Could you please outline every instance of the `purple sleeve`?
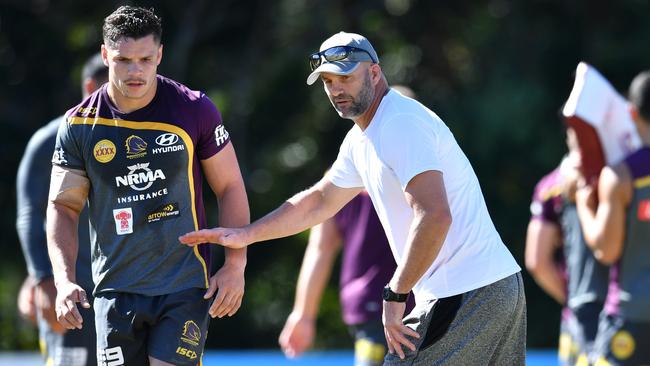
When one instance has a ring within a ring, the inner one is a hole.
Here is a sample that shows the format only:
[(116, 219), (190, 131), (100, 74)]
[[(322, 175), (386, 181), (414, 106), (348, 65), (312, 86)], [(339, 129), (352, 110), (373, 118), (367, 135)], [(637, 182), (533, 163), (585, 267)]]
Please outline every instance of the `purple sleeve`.
[(199, 159), (204, 160), (213, 156), (226, 146), (230, 140), (229, 134), (222, 122), (221, 115), (216, 106), (211, 102), (207, 96), (203, 95), (199, 101), (199, 113), (198, 117), (199, 123), (199, 134), (197, 142), (196, 151)]
[(555, 171), (546, 176), (536, 185), (533, 196), (530, 208), (531, 214), (531, 219), (538, 219), (549, 222), (559, 224), (559, 211), (561, 207), (561, 192), (558, 180), (558, 173)]

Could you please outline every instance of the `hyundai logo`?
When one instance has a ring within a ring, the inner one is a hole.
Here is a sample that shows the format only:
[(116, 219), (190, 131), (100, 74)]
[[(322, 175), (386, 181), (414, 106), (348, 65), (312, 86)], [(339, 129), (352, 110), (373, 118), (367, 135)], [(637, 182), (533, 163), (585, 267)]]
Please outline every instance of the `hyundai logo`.
[(155, 140), (156, 143), (161, 146), (168, 146), (173, 145), (177, 143), (179, 138), (178, 135), (171, 133), (164, 133), (166, 134), (159, 135)]

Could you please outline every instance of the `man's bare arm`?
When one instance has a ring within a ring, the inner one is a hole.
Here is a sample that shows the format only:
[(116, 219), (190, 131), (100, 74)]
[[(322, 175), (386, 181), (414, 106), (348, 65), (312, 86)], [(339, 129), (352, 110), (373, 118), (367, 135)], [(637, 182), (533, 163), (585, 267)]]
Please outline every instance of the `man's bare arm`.
[(588, 186), (580, 188), (576, 194), (576, 203), (582, 228), (587, 245), (591, 248), (597, 260), (608, 266), (619, 259), (622, 252), (625, 233), (625, 211), (632, 197), (632, 184), (629, 172), (623, 163), (615, 167), (605, 167), (601, 172), (598, 183), (598, 206), (595, 205), (595, 193), (592, 188)]
[(525, 249), (525, 261), (526, 267), (540, 287), (560, 304), (565, 304), (566, 300), (565, 287), (565, 281), (559, 267), (554, 260), (555, 251), (560, 247), (562, 238), (560, 228), (557, 224), (539, 219), (532, 219), (528, 224)]
[(66, 281), (75, 282), (75, 267), (78, 248), (78, 218), (88, 196), (89, 182), (84, 171), (66, 168), (54, 165), (52, 169), (47, 212), (47, 232), (48, 250), (52, 264), (55, 282)]
[[(245, 187), (236, 156), (232, 143), (229, 143), (221, 152), (208, 159), (201, 161), (203, 172), (209, 185), (216, 196), (218, 202), (219, 212), (218, 225), (224, 227), (242, 227), (250, 223), (250, 211)], [(246, 250), (230, 249), (226, 248), (226, 260), (242, 261), (245, 266), (246, 258)]]
[(414, 177), (409, 183), (405, 190), (407, 201), (413, 210), (414, 216), (407, 242), (406, 251), (390, 282), (392, 290), (399, 293), (405, 293), (409, 292), (434, 261), (442, 247), (452, 220), (443, 180), (442, 173), (435, 171), (426, 171)]
[[(250, 214), (248, 201), (243, 180), (232, 143), (228, 143), (219, 153), (207, 159), (201, 161), (203, 173), (218, 201), (219, 225), (230, 227), (241, 227), (250, 223)], [(242, 303), (245, 287), (245, 279), (244, 274), (247, 261), (246, 248), (238, 249), (226, 248), (224, 264), (209, 281), (209, 286), (204, 296), (206, 299), (211, 298), (216, 292), (216, 296), (210, 307), (209, 312), (212, 317), (232, 316), (237, 312)]]
[[(408, 293), (436, 259), (441, 249), (452, 221), (452, 217), (449, 207), (442, 173), (438, 171), (425, 171), (412, 178), (405, 190), (406, 199), (413, 211), (413, 218), (404, 254), (389, 284), (392, 291), (399, 293)], [(419, 337), (417, 333), (403, 324), (403, 319), (406, 303), (384, 301), (383, 319), (387, 343), (390, 353), (395, 352), (400, 358), (404, 359), (403, 345), (414, 351), (416, 346), (405, 336)]]
[(46, 227), (50, 260), (52, 264), (54, 278), (57, 289), (56, 311), (59, 322), (68, 329), (81, 328), (83, 320), (76, 306), (76, 302), (81, 302), (83, 307), (90, 307), (85, 291), (76, 284), (76, 261), (78, 250), (78, 219), (88, 194), (89, 182), (84, 171), (69, 169), (55, 165), (52, 170), (49, 199), (47, 211), (47, 223)]
[(278, 208), (251, 225), (250, 230), (251, 236), (257, 241), (268, 240), (293, 235), (303, 231), (330, 218), (363, 189), (355, 188), (346, 189), (338, 187), (330, 182), (327, 177), (323, 177), (317, 184), (310, 188), (293, 196)]
[(227, 247), (240, 248), (256, 242), (268, 240), (294, 235), (322, 222), (331, 217), (360, 192), (363, 188), (343, 188), (335, 186), (327, 177), (323, 177), (319, 182), (312, 187), (295, 195), (269, 214), (242, 229), (226, 228), (220, 228), (201, 230), (183, 235), (179, 239), (183, 244), (194, 245), (206, 242), (217, 243)]
[(291, 313), (287, 319), (279, 338), (280, 346), (287, 357), (296, 357), (311, 347), (316, 331), (316, 320), (322, 296), (330, 276), (334, 261), (342, 245), (342, 238), (334, 218), (330, 218), (322, 223), (313, 227), (310, 232), (309, 241), (303, 260), (297, 284), (294, 305)]

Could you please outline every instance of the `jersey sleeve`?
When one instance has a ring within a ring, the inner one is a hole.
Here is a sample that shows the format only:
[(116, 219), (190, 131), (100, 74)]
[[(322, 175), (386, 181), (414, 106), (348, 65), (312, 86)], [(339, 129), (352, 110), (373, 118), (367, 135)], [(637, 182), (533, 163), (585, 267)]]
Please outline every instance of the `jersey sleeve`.
[(79, 142), (74, 134), (73, 127), (67, 115), (65, 121), (60, 124), (57, 134), (55, 146), (51, 159), (51, 163), (63, 167), (81, 170), (85, 170), (85, 166)]
[(204, 160), (209, 158), (216, 154), (226, 146), (230, 140), (230, 136), (223, 123), (221, 115), (216, 106), (204, 94), (199, 100), (198, 116), (199, 124), (199, 133), (196, 150), (199, 159)]
[(559, 186), (550, 181), (553, 177), (553, 175), (548, 175), (538, 182), (534, 190), (533, 196), (530, 204), (531, 219), (541, 220), (559, 225), (559, 219), (558, 206), (560, 203)]
[(330, 182), (339, 187), (344, 188), (350, 188), (363, 187), (363, 182), (352, 160), (349, 133), (342, 143), (336, 160), (326, 175)]
[(32, 137), (24, 153), (19, 166), (16, 183), (17, 195), (17, 217), (16, 226), (21, 246), (29, 275), (38, 280), (52, 275), (52, 270), (48, 254), (45, 229), (46, 211), (48, 196), (48, 184), (51, 167), (50, 161), (54, 145), (54, 134), (57, 130), (53, 130), (48, 136), (40, 131)]
[(413, 177), (423, 172), (430, 170), (442, 171), (440, 160), (440, 143), (439, 135), (434, 126), (412, 115), (398, 115), (387, 121), (382, 127), (379, 142), (379, 156), (387, 166), (392, 169), (404, 190)]

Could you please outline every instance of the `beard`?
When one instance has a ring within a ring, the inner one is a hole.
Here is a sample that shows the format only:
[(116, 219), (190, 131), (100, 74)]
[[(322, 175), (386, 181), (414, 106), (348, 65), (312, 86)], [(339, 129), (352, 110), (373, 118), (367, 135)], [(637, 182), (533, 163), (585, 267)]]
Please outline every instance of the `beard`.
[(362, 88), (356, 97), (348, 94), (343, 94), (335, 99), (348, 99), (352, 101), (348, 107), (341, 107), (336, 104), (334, 99), (330, 98), (332, 104), (342, 118), (352, 119), (361, 115), (368, 109), (372, 102), (374, 96), (369, 74), (367, 72), (364, 77)]

